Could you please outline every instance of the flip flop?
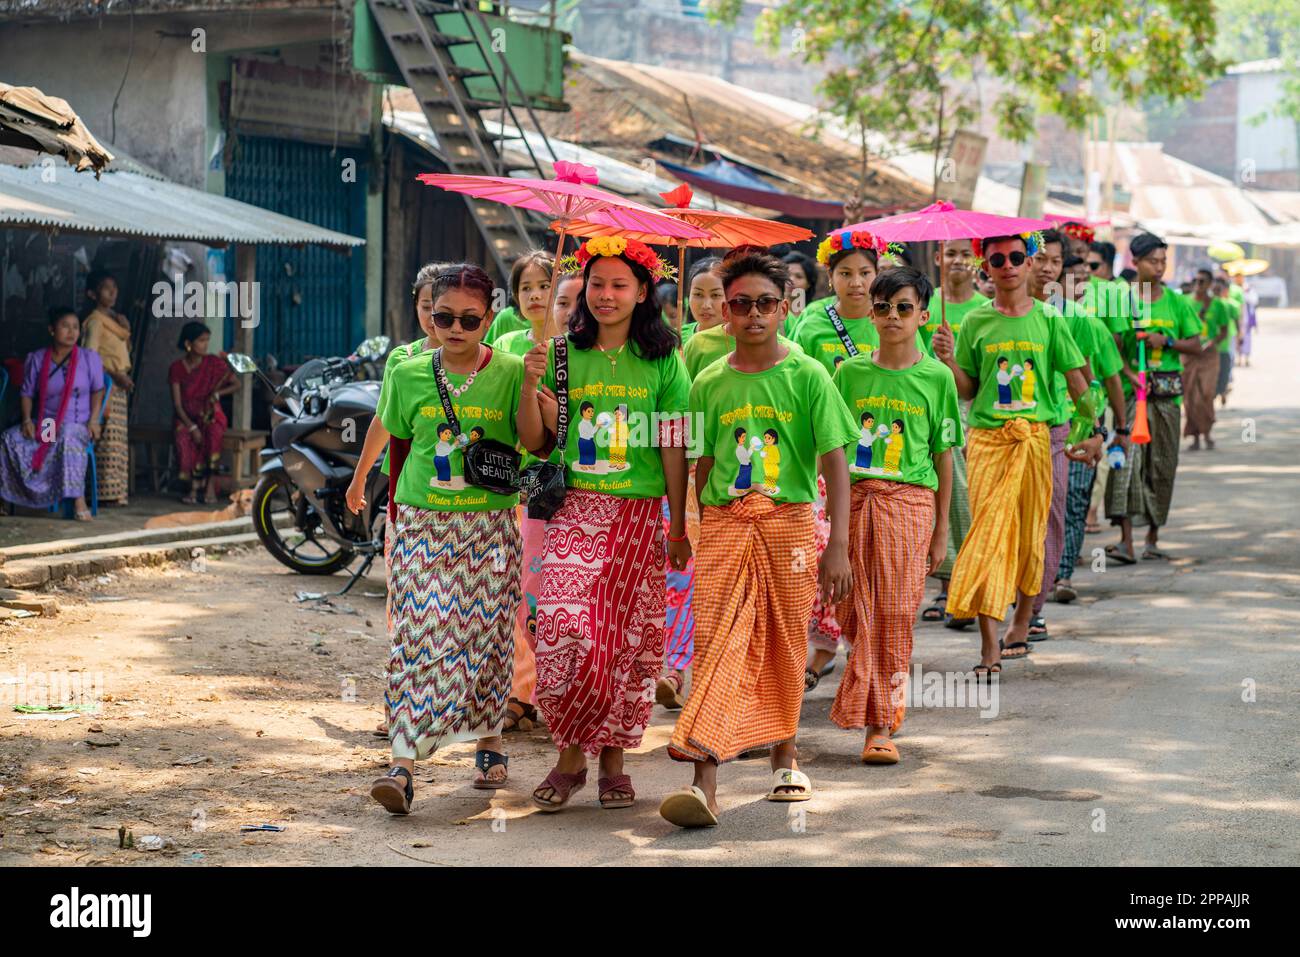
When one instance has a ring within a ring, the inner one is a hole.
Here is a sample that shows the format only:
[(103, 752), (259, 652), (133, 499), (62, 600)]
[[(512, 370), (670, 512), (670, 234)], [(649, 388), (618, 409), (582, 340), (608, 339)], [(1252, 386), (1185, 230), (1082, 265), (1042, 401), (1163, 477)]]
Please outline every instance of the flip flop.
[(523, 732), (530, 732), (536, 728), (539, 722), (538, 714), (534, 706), (511, 697), (508, 701), (505, 721), (502, 728), (502, 733)]
[(1062, 580), (1055, 585), (1053, 597), (1056, 603), (1067, 604), (1073, 601), (1078, 597), (1077, 592), (1072, 585), (1069, 580)]
[[(977, 684), (984, 680), (992, 684), (992, 676), (996, 674), (1000, 674), (1002, 670), (1000, 662), (995, 662), (991, 666), (978, 663), (972, 670)], [(983, 678), (980, 677), (983, 672)]]
[(922, 611), (921, 620), (927, 622), (941, 622), (945, 619), (946, 605), (946, 596), (935, 598), (933, 603)]
[(832, 673), (834, 669), (834, 659), (831, 660), (818, 672), (813, 671), (810, 667), (806, 667), (805, 674), (805, 692), (813, 690), (818, 686), (820, 679)]
[(1114, 545), (1110, 545), (1105, 547), (1105, 554), (1107, 558), (1123, 565), (1132, 565), (1136, 564), (1137, 560), (1121, 551)]
[(683, 791), (675, 792), (665, 797), (661, 803), (659, 810), (661, 817), (670, 823), (683, 828), (712, 827), (718, 825), (718, 817), (709, 809), (706, 797), (700, 787), (692, 786)]
[[(1031, 618), (1027, 637), (1030, 642), (1049, 640), (1051, 637), (1046, 625), (1045, 620), (1042, 616)], [(1035, 633), (1034, 628), (1039, 628), (1042, 630)]]
[[(559, 811), (567, 804), (571, 797), (585, 786), (588, 771), (584, 768), (580, 773), (565, 773), (553, 768), (542, 783), (533, 791), (532, 802), (541, 810), (548, 813)], [(547, 801), (537, 797), (537, 792), (547, 788), (553, 789), (557, 800)]]
[[(810, 779), (801, 771), (786, 768), (774, 771), (772, 788), (766, 796), (767, 800), (775, 802), (800, 802), (810, 800), (812, 796), (812, 788)], [(777, 788), (795, 788), (799, 790), (778, 792)]]
[(1154, 546), (1146, 546), (1143, 550), (1141, 558), (1147, 561), (1157, 560), (1164, 561), (1168, 561), (1170, 556)]
[(372, 730), (372, 735), (377, 738), (388, 739), (389, 735), (388, 727), (385, 721)]
[[(632, 786), (631, 779), (626, 773), (607, 778), (603, 777), (598, 779), (598, 800), (603, 809), (616, 809), (632, 807), (635, 801), (635, 792)], [(606, 793), (626, 793), (627, 797), (607, 799)]]
[(1085, 534), (1098, 534), (1102, 532), (1102, 525), (1099, 523), (1090, 523), (1085, 525)]
[(883, 735), (873, 735), (866, 743), (861, 754), (862, 764), (884, 765), (898, 764), (900, 759), (898, 749), (890, 739)]
[[(413, 781), (411, 773), (400, 767), (392, 767), (385, 776), (373, 782), (370, 792), (371, 796), (393, 815), (406, 815), (410, 813), (411, 802), (413, 798)], [(397, 782), (398, 777), (406, 777), (405, 787)]]
[(498, 780), (489, 779), (488, 774), (493, 767), (500, 765), (504, 767), (508, 765), (508, 756), (500, 753), (485, 749), (478, 749), (475, 754), (475, 766), (482, 777), (476, 777), (472, 782), (472, 787), (476, 789), (490, 789), (494, 790), (506, 786), (508, 779), (508, 775)]
[[(1022, 641), (1013, 642), (1009, 644), (1005, 644), (1001, 639), (999, 645), (1003, 661), (1018, 660), (1028, 657), (1032, 651), (1032, 648), (1028, 642)], [(1024, 652), (1020, 654), (1008, 656), (1005, 653), (1006, 651), (1021, 648), (1025, 648)]]
[(948, 615), (944, 623), (944, 627), (954, 630), (961, 631), (965, 630), (975, 623), (976, 619), (972, 618), (958, 618)]

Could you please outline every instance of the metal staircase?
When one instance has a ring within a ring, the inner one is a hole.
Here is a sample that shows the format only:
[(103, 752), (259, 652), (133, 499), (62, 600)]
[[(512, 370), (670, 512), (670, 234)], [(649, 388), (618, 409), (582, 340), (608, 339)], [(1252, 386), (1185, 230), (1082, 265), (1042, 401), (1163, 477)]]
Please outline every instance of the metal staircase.
[[(475, 175), (507, 175), (514, 170), (525, 170), (528, 177), (551, 178), (550, 164), (558, 158), (506, 58), (482, 41), (491, 35), (489, 25), (475, 0), (367, 0), (368, 6), (408, 87), (414, 92), (452, 172)], [(547, 224), (543, 219), (500, 204), (465, 196), (464, 201), (492, 253), (501, 276), (508, 276), (513, 260), (529, 250), (547, 245)], [(506, 125), (523, 132), (516, 103), (520, 103), (547, 150), (540, 158), (525, 137), (504, 135)], [(451, 52), (457, 46), (476, 47), (486, 64), (498, 66), (498, 70), (468, 67), (456, 63)], [(476, 77), (490, 79), (500, 99), (473, 98), (465, 82)], [(456, 13), (465, 24), (467, 36), (452, 35), (439, 27), (436, 17)], [(521, 141), (529, 163), (507, 163), (503, 147), (507, 140)], [(485, 127), (480, 111), (501, 109), (502, 132), (494, 137)]]

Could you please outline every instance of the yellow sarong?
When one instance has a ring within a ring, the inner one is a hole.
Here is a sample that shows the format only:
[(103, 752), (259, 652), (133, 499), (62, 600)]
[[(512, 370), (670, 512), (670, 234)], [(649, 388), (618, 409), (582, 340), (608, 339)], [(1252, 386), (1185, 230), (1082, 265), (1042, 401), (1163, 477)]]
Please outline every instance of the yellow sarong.
[(971, 618), (983, 614), (1002, 621), (1018, 590), (1030, 596), (1039, 593), (1043, 572), (1046, 528), (1051, 502), (1052, 474), (1049, 426), (1017, 418), (1008, 421), (999, 429), (969, 429), (966, 447), (971, 523), (954, 566), (947, 601), (947, 611), (956, 618)]

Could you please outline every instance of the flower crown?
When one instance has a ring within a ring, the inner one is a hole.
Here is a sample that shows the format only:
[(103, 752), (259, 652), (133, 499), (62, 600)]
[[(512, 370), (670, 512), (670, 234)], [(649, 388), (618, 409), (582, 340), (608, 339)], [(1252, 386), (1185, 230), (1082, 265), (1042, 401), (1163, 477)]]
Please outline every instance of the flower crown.
[(1078, 223), (1072, 222), (1064, 224), (1060, 227), (1060, 232), (1073, 239), (1081, 240), (1090, 244), (1095, 240), (1095, 231), (1092, 227)]
[(858, 249), (874, 251), (877, 255), (902, 253), (902, 246), (897, 243), (887, 243), (881, 238), (866, 230), (840, 230), (831, 233), (822, 241), (817, 250), (817, 260), (822, 266), (827, 266), (832, 255), (838, 252)]
[[(1014, 234), (1025, 241), (1026, 247), (1026, 255), (1031, 257), (1036, 255), (1043, 245), (1043, 237), (1040, 231)], [(972, 248), (975, 257), (980, 260), (984, 259), (983, 248), (983, 240), (976, 238), (972, 240)]]
[(657, 280), (673, 279), (676, 274), (672, 266), (663, 260), (647, 245), (639, 241), (620, 236), (603, 236), (590, 238), (580, 246), (576, 253), (562, 258), (559, 265), (560, 271), (565, 274), (580, 272), (591, 259), (604, 256), (611, 257), (622, 256), (642, 266)]

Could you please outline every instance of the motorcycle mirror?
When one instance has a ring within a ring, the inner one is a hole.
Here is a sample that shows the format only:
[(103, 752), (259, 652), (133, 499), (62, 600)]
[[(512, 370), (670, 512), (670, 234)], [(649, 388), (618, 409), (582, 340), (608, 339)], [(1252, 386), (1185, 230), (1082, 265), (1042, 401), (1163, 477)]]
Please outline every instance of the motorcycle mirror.
[(255, 361), (249, 355), (238, 353), (231, 353), (226, 357), (229, 364), (237, 373), (244, 374), (257, 372), (258, 368)]
[(387, 336), (382, 335), (365, 339), (355, 350), (356, 355), (364, 359), (376, 358), (385, 354), (388, 350), (392, 340)]

